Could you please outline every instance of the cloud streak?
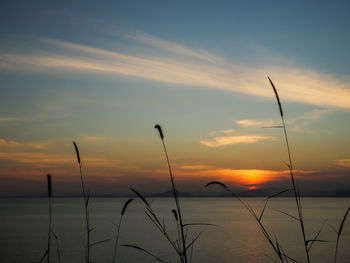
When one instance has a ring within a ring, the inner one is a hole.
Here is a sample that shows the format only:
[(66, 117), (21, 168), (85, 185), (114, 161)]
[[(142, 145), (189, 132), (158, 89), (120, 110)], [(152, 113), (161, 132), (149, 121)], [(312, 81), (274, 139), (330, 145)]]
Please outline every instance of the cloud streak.
[(336, 160), (336, 163), (341, 166), (345, 167), (350, 168), (350, 158), (348, 158), (346, 159)]
[(226, 136), (216, 137), (211, 140), (201, 140), (200, 143), (208, 147), (216, 147), (232, 145), (237, 144), (247, 144), (256, 143), (265, 140), (271, 140), (275, 137), (270, 136), (254, 135), (238, 135), (236, 136)]
[(275, 126), (280, 125), (280, 122), (270, 120), (266, 121), (261, 121), (254, 119), (244, 119), (236, 121), (236, 124), (242, 127), (243, 128), (255, 128), (260, 127), (258, 128), (264, 127)]
[(55, 73), (59, 71), (69, 73), (73, 71), (80, 72), (94, 72), (98, 74), (115, 74), (172, 84), (222, 90), (257, 96), (274, 98), (266, 79), (267, 73), (271, 76), (279, 91), (282, 101), (291, 101), (301, 103), (350, 110), (350, 78), (345, 76), (338, 76), (320, 73), (306, 68), (291, 66), (280, 66), (272, 65), (251, 67), (243, 66), (236, 61), (228, 62), (219, 57), (206, 52), (188, 48), (176, 43), (150, 36), (139, 34), (129, 34), (129, 38), (150, 48), (160, 49), (166, 53), (150, 56), (148, 52), (138, 54), (131, 46), (128, 53), (114, 51), (83, 45), (51, 39), (42, 39), (41, 41), (49, 51), (33, 51), (30, 56), (27, 52), (20, 52), (12, 53), (0, 52), (0, 69), (5, 70), (30, 71)]

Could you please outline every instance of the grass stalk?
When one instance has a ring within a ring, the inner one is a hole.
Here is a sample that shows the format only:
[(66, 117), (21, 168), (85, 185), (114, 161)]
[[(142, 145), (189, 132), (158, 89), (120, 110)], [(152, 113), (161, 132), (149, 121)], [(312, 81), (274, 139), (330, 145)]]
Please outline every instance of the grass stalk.
[(86, 249), (85, 255), (86, 253), (86, 263), (90, 263), (90, 235), (91, 229), (90, 231), (89, 212), (89, 200), (90, 194), (87, 194), (86, 191), (83, 178), (82, 167), (82, 162), (81, 162), (79, 150), (77, 145), (73, 140), (73, 144), (76, 152), (77, 160), (79, 167), (81, 183), (83, 199), (84, 201), (85, 212), (86, 230), (87, 236), (86, 247), (85, 251)]
[(171, 182), (174, 198), (175, 200), (177, 213), (179, 221), (180, 232), (181, 236), (180, 237), (182, 245), (182, 251), (181, 262), (187, 263), (187, 257), (185, 239), (184, 233), (184, 229), (182, 217), (179, 200), (173, 177), (171, 166), (168, 155), (166, 147), (164, 140), (164, 135), (161, 126), (157, 124), (153, 127), (158, 130), (162, 143), (166, 159), (168, 166)]
[[(228, 192), (242, 204), (254, 218), (264, 236), (277, 256), (281, 262), (285, 262), (284, 261), (285, 254), (281, 252), (279, 243), (278, 242), (276, 236), (275, 239), (275, 243), (265, 227), (262, 222), (262, 217), (267, 204), (267, 202), (265, 204), (260, 216), (258, 216), (248, 203), (244, 202), (238, 195), (221, 182), (215, 181), (213, 181), (206, 184), (206, 188), (207, 187), (211, 185), (218, 185)], [(287, 190), (283, 191), (280, 192), (280, 193), (273, 195), (267, 198), (267, 201), (271, 198), (275, 197), (279, 194), (286, 192)]]
[(121, 212), (119, 223), (117, 227), (115, 239), (114, 251), (112, 261), (114, 263), (116, 262), (117, 254), (118, 243), (120, 230), (121, 228), (123, 216), (125, 213), (128, 206), (133, 200), (133, 198), (129, 198), (125, 203)]
[(51, 200), (52, 194), (52, 193), (51, 175), (47, 174), (47, 182), (48, 190), (49, 208), (49, 223), (48, 236), (47, 253), (47, 263), (51, 262), (50, 261), (50, 253), (51, 241), (52, 223), (52, 208), (51, 210), (52, 204)]
[(149, 255), (153, 258), (158, 262), (165, 263), (165, 261), (159, 257), (155, 255), (149, 251), (141, 247), (136, 245), (124, 244), (120, 246), (129, 247), (144, 252), (144, 253)]
[(275, 94), (276, 98), (279, 108), (284, 134), (288, 156), (289, 161), (289, 165), (287, 165), (289, 169), (293, 190), (295, 200), (297, 208), (299, 220), (300, 225), (303, 239), (305, 252), (307, 260), (308, 263), (310, 263), (310, 258), (309, 254), (307, 238), (306, 239), (305, 229), (300, 198), (300, 194), (298, 193), (295, 181), (293, 169), (293, 165), (289, 143), (286, 126), (285, 123), (284, 116), (281, 103), (279, 97), (278, 93), (272, 80), (268, 77), (268, 79), (272, 87)]
[[(178, 240), (173, 241), (168, 232), (165, 225), (164, 220), (161, 224), (161, 221), (156, 214), (150, 204), (143, 195), (139, 193), (139, 192), (132, 188), (130, 188), (132, 192), (133, 192), (142, 200), (146, 207), (145, 214), (156, 227), (158, 230), (170, 244), (176, 253), (179, 257), (181, 262), (182, 262), (182, 255), (183, 255), (182, 251), (179, 247), (177, 242)], [(134, 246), (130, 246), (128, 247), (132, 247)]]
[(61, 263), (61, 258), (60, 254), (59, 243), (57, 235), (52, 231), (51, 231), (56, 241), (56, 246), (58, 261), (58, 263)]
[(342, 220), (337, 231), (335, 230), (337, 234), (337, 237), (335, 251), (335, 256), (334, 261), (335, 263), (337, 262), (337, 258), (339, 243), (340, 238), (343, 231), (344, 225), (345, 222), (350, 210), (350, 207), (349, 207), (344, 215)]

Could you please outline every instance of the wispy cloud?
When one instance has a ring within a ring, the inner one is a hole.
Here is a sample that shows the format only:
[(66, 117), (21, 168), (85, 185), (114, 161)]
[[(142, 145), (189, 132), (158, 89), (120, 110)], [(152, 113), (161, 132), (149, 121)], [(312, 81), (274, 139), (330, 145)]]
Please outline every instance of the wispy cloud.
[(49, 147), (49, 143), (45, 142), (24, 142), (10, 141), (3, 139), (0, 138), (0, 146), (1, 150), (13, 151), (24, 150), (41, 150), (46, 149)]
[[(59, 165), (68, 165), (66, 164), (74, 165), (75, 160), (73, 155), (67, 155), (47, 153), (37, 152), (0, 152), (0, 159), (4, 160), (13, 161), (24, 164), (31, 164), (35, 167), (53, 167)], [(86, 156), (88, 157), (84, 157), (84, 160), (89, 166), (110, 167), (116, 164), (116, 160), (112, 160), (104, 158), (94, 157), (90, 157)]]
[[(333, 109), (316, 109), (311, 111), (306, 112), (297, 117), (287, 120), (287, 124), (291, 125), (291, 130), (296, 132), (300, 132), (312, 134), (314, 132), (309, 126), (310, 123), (321, 120), (326, 116), (332, 114), (337, 111)], [(242, 128), (252, 128), (250, 129), (269, 127), (281, 127), (281, 121), (271, 120), (244, 119), (241, 120), (236, 120), (238, 121), (234, 122)]]
[(185, 170), (204, 170), (213, 169), (213, 166), (200, 164), (195, 164), (193, 165), (182, 165), (178, 167), (177, 168)]
[(345, 167), (350, 168), (350, 158), (346, 158), (348, 159), (344, 159), (336, 160), (336, 163), (341, 166)]
[(252, 67), (244, 66), (235, 61), (227, 62), (223, 59), (210, 53), (188, 48), (182, 45), (154, 37), (140, 34), (128, 35), (136, 41), (143, 43), (150, 48), (159, 48), (170, 53), (150, 56), (148, 52), (138, 54), (131, 46), (128, 52), (117, 52), (99, 48), (51, 39), (41, 40), (46, 46), (47, 52), (34, 51), (29, 54), (25, 52), (8, 53), (0, 51), (0, 67), (4, 70), (35, 71), (56, 73), (60, 70), (67, 73), (73, 70), (79, 72), (90, 72), (123, 75), (167, 83), (224, 90), (258, 96), (274, 98), (266, 79), (268, 73), (275, 82), (282, 100), (286, 100), (325, 107), (330, 107), (350, 110), (350, 78), (346, 76), (338, 76), (317, 72), (303, 67), (270, 65)]
[(254, 119), (242, 119), (244, 120), (239, 120), (235, 122), (235, 123), (243, 128), (249, 128), (266, 127), (280, 125), (280, 123), (276, 121), (270, 120), (265, 121), (261, 121)]
[(247, 144), (256, 143), (265, 140), (271, 140), (275, 137), (270, 136), (254, 135), (238, 135), (236, 136), (226, 136), (216, 137), (210, 140), (201, 140), (200, 143), (208, 147), (217, 147), (230, 145), (239, 144)]
[(299, 117), (294, 119), (294, 121), (304, 120), (311, 121), (316, 121), (322, 119), (322, 118), (335, 112), (334, 110), (328, 109), (316, 109), (305, 113)]
[(14, 121), (21, 120), (21, 118), (11, 117), (1, 117), (0, 115), (0, 122), (10, 121)]
[(141, 43), (169, 52), (170, 54), (174, 54), (187, 57), (190, 57), (208, 62), (215, 64), (220, 64), (218, 65), (227, 64), (228, 66), (228, 62), (223, 59), (208, 52), (201, 50), (196, 49), (196, 50), (191, 49), (184, 46), (180, 44), (162, 39), (157, 37), (144, 34), (136, 33), (130, 33), (126, 35), (132, 39)]

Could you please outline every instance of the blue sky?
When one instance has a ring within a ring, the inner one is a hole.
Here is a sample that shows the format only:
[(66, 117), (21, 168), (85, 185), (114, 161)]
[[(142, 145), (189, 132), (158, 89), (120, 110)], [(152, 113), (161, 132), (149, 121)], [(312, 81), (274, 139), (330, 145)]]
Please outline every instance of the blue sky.
[[(72, 156), (71, 140), (77, 140), (90, 162), (90, 181), (113, 182), (106, 192), (119, 191), (141, 179), (159, 179), (158, 187), (146, 187), (149, 191), (162, 189), (164, 165), (159, 142), (152, 127), (159, 122), (165, 129), (171, 153), (183, 187), (199, 186), (207, 179), (217, 178), (217, 174), (224, 174), (221, 179), (227, 180), (237, 187), (248, 185), (263, 187), (278, 183), (282, 180), (270, 179), (242, 183), (237, 177), (246, 170), (279, 171), (282, 179), (284, 168), (280, 161), (286, 156), (280, 131), (260, 128), (279, 123), (278, 111), (272, 90), (267, 80), (268, 75), (275, 81), (284, 106), (292, 143), (292, 148), (300, 174), (315, 175), (321, 188), (333, 181), (331, 186), (336, 189), (349, 186), (350, 155), (349, 151), (350, 67), (349, 51), (350, 41), (349, 16), (350, 4), (346, 1), (297, 1), (293, 2), (269, 1), (189, 1), (68, 2), (60, 1), (2, 2), (0, 22), (0, 76), (2, 95), (0, 101), (0, 162), (2, 166), (0, 176), (8, 194), (39, 191), (45, 174), (49, 172), (55, 174), (63, 192), (73, 191), (77, 174)], [(18, 190), (15, 184), (24, 179), (31, 182), (30, 187)], [(311, 182), (304, 175), (300, 180)], [(107, 185), (101, 183), (101, 189)]]

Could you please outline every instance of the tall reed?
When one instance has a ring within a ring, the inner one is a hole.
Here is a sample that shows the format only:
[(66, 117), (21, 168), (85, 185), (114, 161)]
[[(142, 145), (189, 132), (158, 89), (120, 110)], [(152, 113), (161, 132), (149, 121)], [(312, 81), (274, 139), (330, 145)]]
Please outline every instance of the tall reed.
[(87, 234), (86, 249), (85, 247), (86, 253), (86, 263), (90, 263), (90, 233), (92, 229), (90, 229), (89, 212), (89, 203), (90, 193), (87, 194), (86, 191), (83, 178), (82, 167), (82, 163), (80, 157), (79, 150), (77, 145), (73, 140), (73, 143), (75, 150), (80, 173), (81, 184), (85, 210), (86, 233)]
[(333, 228), (337, 235), (336, 245), (335, 249), (335, 253), (334, 262), (336, 263), (337, 261), (338, 248), (341, 235), (343, 231), (344, 225), (345, 222), (348, 215), (350, 211), (350, 206), (345, 213), (341, 222), (339, 226), (338, 230), (336, 230)]
[(303, 239), (303, 243), (307, 260), (308, 263), (310, 263), (310, 258), (308, 246), (308, 241), (306, 238), (304, 222), (302, 210), (299, 190), (296, 185), (294, 176), (293, 165), (289, 143), (284, 117), (282, 106), (279, 96), (274, 84), (270, 78), (269, 76), (268, 79), (271, 85), (275, 95), (278, 105), (283, 128), (286, 145), (288, 155), (289, 163), (287, 165), (289, 169), (292, 186), (293, 191), (296, 204), (298, 213), (298, 219), (301, 229)]
[(121, 213), (119, 223), (116, 227), (117, 227), (115, 238), (114, 252), (113, 256), (112, 261), (114, 263), (116, 262), (117, 254), (118, 243), (119, 235), (122, 223), (123, 216), (125, 213), (128, 206), (134, 199), (133, 198), (129, 198), (125, 203), (121, 211)]
[[(161, 221), (153, 209), (151, 205), (142, 194), (137, 191), (131, 187), (130, 186), (130, 190), (140, 198), (143, 203), (144, 203), (146, 208), (145, 213), (146, 215), (159, 231), (166, 239), (179, 257), (179, 258), (182, 263), (182, 253), (179, 247), (179, 246), (176, 245), (176, 241), (173, 241), (171, 237), (166, 228), (164, 220), (161, 223)], [(154, 256), (154, 254), (143, 248), (139, 249), (140, 247), (139, 246), (131, 245), (123, 245), (128, 247), (133, 248), (140, 250), (150, 255)], [(161, 258), (157, 257), (156, 256), (157, 260)]]
[(179, 220), (179, 226), (181, 237), (180, 235), (182, 246), (182, 254), (183, 256), (181, 260), (185, 263), (187, 263), (186, 243), (185, 242), (184, 227), (180, 206), (179, 200), (177, 192), (175, 185), (171, 167), (166, 147), (164, 140), (164, 135), (161, 127), (158, 123), (153, 127), (158, 130), (162, 143), (166, 159), (168, 166), (171, 182), (174, 197), (176, 205), (176, 210)]
[(264, 225), (262, 221), (263, 215), (267, 205), (268, 201), (272, 198), (276, 197), (281, 194), (286, 192), (290, 190), (284, 190), (278, 193), (271, 195), (270, 196), (266, 198), (265, 203), (261, 212), (259, 216), (248, 203), (243, 201), (237, 194), (227, 187), (224, 183), (217, 181), (213, 181), (206, 184), (206, 187), (213, 185), (217, 185), (221, 187), (226, 191), (228, 192), (242, 204), (245, 209), (251, 214), (258, 225), (261, 231), (271, 247), (276, 254), (278, 258), (281, 262), (288, 262), (288, 259), (293, 260), (295, 260), (293, 258), (289, 256), (285, 253), (280, 245), (276, 236), (273, 239), (269, 233)]
[[(178, 232), (178, 239), (173, 240), (166, 227), (164, 219), (162, 220), (159, 218), (153, 209), (150, 202), (148, 202), (146, 198), (140, 193), (134, 189), (130, 187), (131, 191), (137, 196), (138, 196), (145, 205), (146, 209), (145, 214), (169, 243), (176, 253), (179, 258), (180, 262), (185, 262), (184, 256), (184, 252), (181, 246), (180, 241), (181, 236)], [(140, 246), (127, 244), (125, 245), (121, 245), (132, 248), (137, 249), (153, 257), (158, 261), (165, 262), (164, 260), (144, 248), (141, 248)], [(195, 237), (186, 245), (185, 250), (192, 249), (194, 244), (197, 240), (201, 234), (199, 234)], [(183, 228), (193, 225), (211, 225), (213, 224), (193, 223), (185, 224), (184, 223)], [(178, 217), (177, 213), (175, 209), (171, 211), (175, 218), (177, 225), (179, 231)], [(184, 236), (186, 243), (186, 235)]]
[(50, 251), (51, 241), (52, 223), (52, 214), (51, 210), (52, 202), (51, 203), (52, 192), (51, 175), (49, 174), (47, 174), (47, 182), (48, 190), (49, 208), (49, 226), (48, 237), (47, 254), (47, 263), (51, 262), (50, 261)]

